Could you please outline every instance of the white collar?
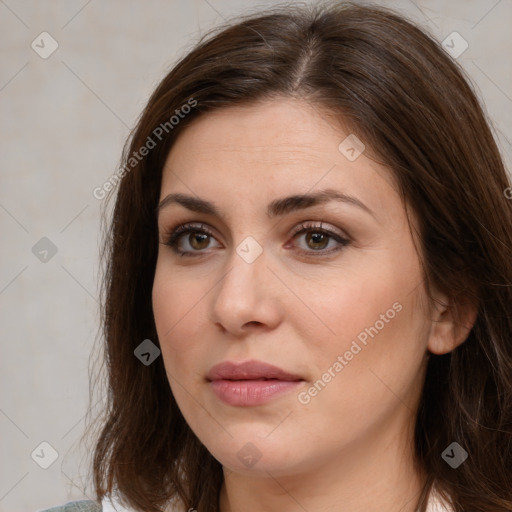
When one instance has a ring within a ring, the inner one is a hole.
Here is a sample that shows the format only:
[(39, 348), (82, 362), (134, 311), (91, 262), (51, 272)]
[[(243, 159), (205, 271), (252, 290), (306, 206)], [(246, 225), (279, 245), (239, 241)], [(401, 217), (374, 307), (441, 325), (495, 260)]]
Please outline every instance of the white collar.
[(102, 507), (102, 512), (133, 512), (132, 508), (125, 508), (120, 502), (116, 495), (110, 496), (105, 495), (101, 503)]
[(453, 512), (453, 510), (439, 495), (434, 488), (431, 492), (430, 495), (426, 512)]
[[(105, 495), (101, 503), (102, 508), (102, 512), (135, 512), (131, 507), (127, 507), (121, 504), (118, 494), (114, 494), (109, 496)], [(177, 512), (182, 510), (177, 508), (170, 505), (170, 508), (166, 509), (167, 512)]]

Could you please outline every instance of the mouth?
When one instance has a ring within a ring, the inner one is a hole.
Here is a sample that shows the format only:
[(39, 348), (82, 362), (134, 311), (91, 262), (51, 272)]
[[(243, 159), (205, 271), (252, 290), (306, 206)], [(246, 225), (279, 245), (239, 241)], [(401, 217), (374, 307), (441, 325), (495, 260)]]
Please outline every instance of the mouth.
[(233, 406), (250, 406), (261, 405), (296, 388), (304, 379), (300, 376), (286, 371), (276, 366), (258, 361), (250, 361), (242, 363), (238, 363), (227, 361), (214, 366), (208, 373), (206, 378), (214, 394), (224, 402)]
[(249, 361), (241, 363), (228, 361), (218, 364), (211, 368), (206, 377), (208, 381), (224, 380), (239, 381), (250, 380), (254, 381), (259, 380), (267, 380), (296, 381), (303, 380), (301, 376), (288, 372), (276, 366), (266, 363), (258, 361)]

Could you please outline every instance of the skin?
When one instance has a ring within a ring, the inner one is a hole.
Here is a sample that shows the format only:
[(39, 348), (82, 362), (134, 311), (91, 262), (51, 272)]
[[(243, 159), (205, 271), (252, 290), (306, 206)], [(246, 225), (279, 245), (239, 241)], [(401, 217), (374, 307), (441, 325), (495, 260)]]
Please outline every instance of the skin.
[[(161, 208), (158, 219), (160, 243), (153, 289), (153, 311), (170, 387), (188, 424), (207, 449), (222, 463), (225, 477), (220, 496), (220, 512), (285, 511), (414, 512), (425, 475), (413, 462), (413, 428), (429, 352), (444, 354), (463, 342), (470, 329), (456, 329), (449, 309), (428, 301), (419, 260), (407, 221), (405, 208), (394, 187), (390, 170), (371, 161), (368, 149), (352, 162), (337, 148), (350, 132), (329, 122), (319, 109), (301, 100), (287, 98), (215, 111), (198, 118), (180, 136), (170, 152), (163, 171), (160, 200), (172, 193), (190, 194), (216, 203), (222, 217), (191, 211), (176, 203)], [(205, 377), (212, 365), (225, 361), (263, 360), (304, 378), (297, 389), (256, 407), (228, 406), (213, 394)], [(327, 188), (355, 196), (374, 212), (374, 216), (349, 204), (333, 201), (270, 219), (266, 215), (267, 204), (273, 199)], [(192, 235), (182, 235), (180, 248), (201, 256), (184, 258), (165, 245), (166, 235), (179, 224), (204, 223), (215, 235), (191, 246)], [(350, 348), (352, 342), (398, 302), (401, 308), (349, 362), (332, 377), (332, 364)], [(350, 245), (342, 246), (329, 236), (320, 249), (304, 232), (293, 239), (291, 231), (302, 223), (320, 224), (350, 240)], [(264, 250), (251, 264), (242, 259), (235, 249), (250, 235)], [(307, 391), (331, 367), (331, 379), (307, 404), (299, 402), (297, 393)], [(243, 464), (236, 454), (250, 441), (257, 449), (260, 457), (251, 468)], [(450, 299), (435, 290), (435, 298), (447, 305)]]

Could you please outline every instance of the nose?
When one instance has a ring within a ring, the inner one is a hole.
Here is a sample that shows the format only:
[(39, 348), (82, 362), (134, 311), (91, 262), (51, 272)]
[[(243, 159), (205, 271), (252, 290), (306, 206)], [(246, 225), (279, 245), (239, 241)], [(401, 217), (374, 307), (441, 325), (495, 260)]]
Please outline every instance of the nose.
[(227, 270), (213, 290), (213, 301), (209, 318), (222, 329), (236, 336), (242, 336), (255, 329), (266, 330), (276, 328), (282, 320), (283, 314), (283, 305), (279, 296), (281, 283), (276, 277), (268, 265), (269, 261), (264, 250), (253, 262), (246, 261), (234, 250), (227, 264)]

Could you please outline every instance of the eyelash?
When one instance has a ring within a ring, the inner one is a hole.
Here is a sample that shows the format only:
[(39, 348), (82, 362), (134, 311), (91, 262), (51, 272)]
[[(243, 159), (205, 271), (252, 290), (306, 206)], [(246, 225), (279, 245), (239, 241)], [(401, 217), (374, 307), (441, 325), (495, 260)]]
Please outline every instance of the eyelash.
[[(199, 257), (204, 255), (204, 252), (198, 251), (183, 251), (178, 249), (179, 241), (185, 234), (196, 233), (205, 234), (213, 238), (215, 238), (213, 233), (209, 230), (207, 226), (203, 224), (189, 224), (181, 224), (169, 233), (165, 235), (164, 245), (169, 246), (176, 253), (182, 257)], [(292, 234), (293, 239), (304, 233), (311, 232), (324, 234), (333, 239), (340, 244), (337, 248), (326, 251), (322, 249), (316, 251), (314, 250), (308, 251), (300, 250), (300, 252), (309, 256), (320, 257), (330, 255), (339, 251), (344, 247), (348, 246), (352, 242), (348, 239), (343, 237), (331, 230), (322, 228), (322, 221), (319, 226), (312, 223), (302, 223), (296, 228)]]

